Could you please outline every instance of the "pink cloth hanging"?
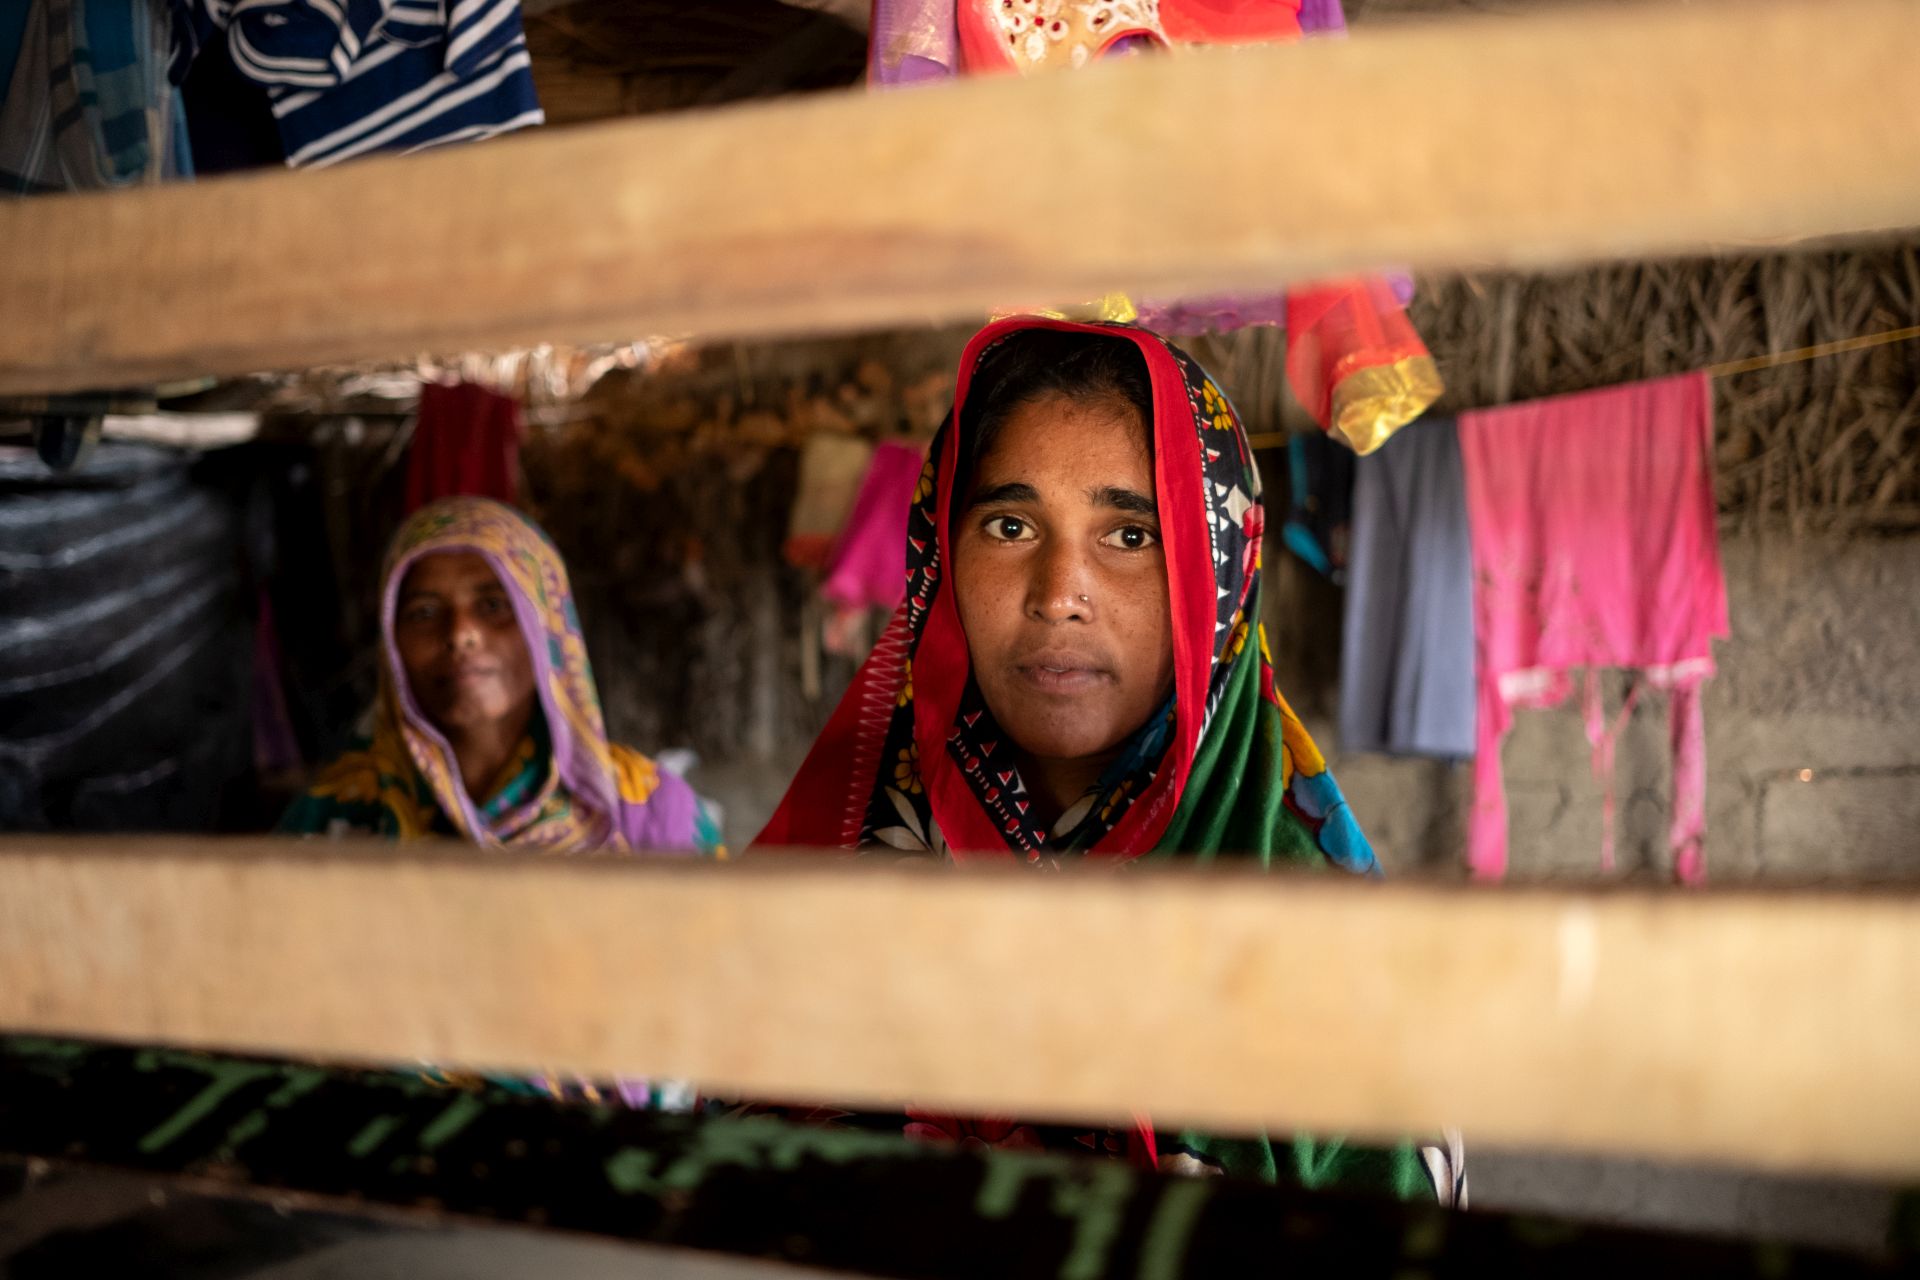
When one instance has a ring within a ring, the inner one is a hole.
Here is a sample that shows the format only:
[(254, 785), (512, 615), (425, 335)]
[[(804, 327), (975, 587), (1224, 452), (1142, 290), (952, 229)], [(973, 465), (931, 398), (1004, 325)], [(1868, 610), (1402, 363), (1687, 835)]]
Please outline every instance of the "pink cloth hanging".
[(909, 512), (924, 466), (924, 451), (920, 446), (887, 440), (877, 445), (855, 501), (829, 558), (820, 595), (836, 609), (835, 632), (844, 631), (849, 620), (875, 608), (889, 615), (903, 599), (906, 579), (906, 543)]
[[(1673, 808), (1669, 839), (1680, 881), (1703, 881), (1705, 745), (1700, 686), (1714, 673), (1711, 640), (1728, 635), (1726, 593), (1718, 546), (1711, 459), (1711, 383), (1707, 374), (1697, 373), (1462, 415), (1459, 426), (1474, 569), (1478, 718), (1474, 800), (1469, 832), (1468, 866), (1480, 878), (1500, 878), (1507, 867), (1507, 818), (1500, 750), (1516, 707), (1556, 706), (1573, 691), (1572, 671), (1585, 668), (1584, 719), (1606, 800), (1602, 862), (1612, 868), (1613, 747), (1644, 683), (1669, 694), (1673, 771)], [(1599, 669), (1628, 668), (1641, 675), (1619, 715), (1610, 723), (1600, 702)]]

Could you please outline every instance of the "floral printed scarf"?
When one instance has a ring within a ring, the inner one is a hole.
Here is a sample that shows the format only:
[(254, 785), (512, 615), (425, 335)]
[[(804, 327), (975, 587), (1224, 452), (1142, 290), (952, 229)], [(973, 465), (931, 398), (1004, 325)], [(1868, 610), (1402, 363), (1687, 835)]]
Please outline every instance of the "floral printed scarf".
[(1122, 860), (1151, 855), (1207, 859), (1237, 855), (1374, 873), (1378, 865), (1316, 746), (1276, 689), (1260, 617), (1261, 538), (1265, 526), (1260, 483), (1247, 436), (1225, 394), (1185, 352), (1143, 329), (1028, 317), (997, 322), (972, 339), (963, 360), (957, 395), (962, 404), (982, 356), (1011, 334), (1035, 327), (1109, 335), (1134, 343), (1147, 363), (1154, 395), (1154, 464), (1174, 623), (1175, 688), (1170, 723), (1156, 715), (1122, 752), (1124, 767), (1073, 821), (1066, 845), (1036, 820), (1005, 740), (971, 678), (967, 646), (947, 573), (947, 531), (961, 446), (958, 409), (935, 441), (909, 517), (907, 596), (756, 844), (928, 851), (960, 861), (1009, 860), (1045, 866), (1066, 852)]

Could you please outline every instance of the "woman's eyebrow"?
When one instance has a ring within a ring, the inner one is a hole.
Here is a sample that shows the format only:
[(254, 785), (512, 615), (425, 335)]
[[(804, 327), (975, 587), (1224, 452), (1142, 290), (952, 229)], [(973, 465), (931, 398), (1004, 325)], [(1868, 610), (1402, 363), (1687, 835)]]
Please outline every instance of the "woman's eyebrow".
[(969, 510), (980, 506), (1005, 503), (1037, 503), (1038, 493), (1034, 487), (1021, 481), (998, 485), (978, 491), (966, 505)]
[(1116, 486), (1100, 486), (1088, 489), (1088, 498), (1094, 505), (1133, 514), (1157, 518), (1157, 506), (1153, 498), (1134, 490)]

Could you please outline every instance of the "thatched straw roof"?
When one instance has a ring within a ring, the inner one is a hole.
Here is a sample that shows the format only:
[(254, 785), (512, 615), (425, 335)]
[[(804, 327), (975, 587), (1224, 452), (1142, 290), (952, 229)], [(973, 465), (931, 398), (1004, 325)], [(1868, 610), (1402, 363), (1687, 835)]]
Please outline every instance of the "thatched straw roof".
[[(1439, 362), (1449, 390), (1435, 411), (1448, 413), (1670, 374), (1920, 324), (1920, 241), (1887, 245), (1656, 263), (1622, 263), (1551, 276), (1506, 274), (1422, 279), (1412, 310), (1417, 325)], [(1716, 379), (1716, 429), (1722, 510), (1751, 519), (1784, 519), (1794, 528), (1920, 527), (1920, 341), (1908, 341)], [(1280, 335), (1257, 330), (1199, 344), (1259, 430), (1300, 429), (1299, 412), (1282, 392)]]
[(768, 0), (731, 0), (723, 5), (683, 3), (676, 0), (581, 0), (528, 15), (526, 25), (537, 89), (550, 123), (555, 125), (852, 85), (864, 70), (865, 36), (839, 16)]

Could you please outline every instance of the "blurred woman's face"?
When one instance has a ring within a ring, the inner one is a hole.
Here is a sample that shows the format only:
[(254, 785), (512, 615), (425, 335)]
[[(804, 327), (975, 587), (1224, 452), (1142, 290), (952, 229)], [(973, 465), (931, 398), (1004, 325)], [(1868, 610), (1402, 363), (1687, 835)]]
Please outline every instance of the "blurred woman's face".
[(530, 715), (536, 692), (532, 661), (509, 596), (485, 558), (472, 552), (443, 552), (425, 555), (411, 566), (404, 578), (396, 604), (394, 639), (417, 706), (442, 732), (458, 735)]

